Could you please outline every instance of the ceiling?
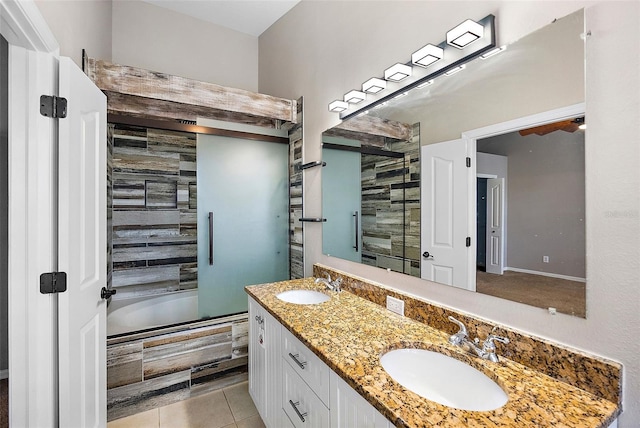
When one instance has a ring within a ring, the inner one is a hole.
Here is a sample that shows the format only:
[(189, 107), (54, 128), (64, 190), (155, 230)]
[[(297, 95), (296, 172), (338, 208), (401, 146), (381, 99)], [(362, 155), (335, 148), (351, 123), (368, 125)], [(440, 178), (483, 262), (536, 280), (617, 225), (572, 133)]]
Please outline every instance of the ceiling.
[(222, 26), (257, 37), (297, 4), (301, 0), (143, 0), (143, 1)]

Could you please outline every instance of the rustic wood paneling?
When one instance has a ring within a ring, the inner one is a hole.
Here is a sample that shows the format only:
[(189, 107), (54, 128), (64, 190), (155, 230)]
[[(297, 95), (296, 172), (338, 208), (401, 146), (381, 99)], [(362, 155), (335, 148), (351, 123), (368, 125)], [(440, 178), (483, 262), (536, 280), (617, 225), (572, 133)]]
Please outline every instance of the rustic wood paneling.
[(297, 109), (295, 100), (289, 100), (239, 89), (225, 87), (211, 83), (203, 82), (129, 66), (114, 64), (106, 61), (89, 58), (86, 71), (89, 76), (101, 90), (119, 93), (152, 99), (174, 102), (188, 105), (199, 106), (292, 122), (297, 122), (296, 115)]
[[(388, 150), (405, 153), (404, 158), (391, 158), (374, 155), (363, 154), (361, 160), (362, 214), (362, 263), (407, 273), (416, 276), (420, 276), (420, 199), (419, 138), (419, 123), (411, 128), (411, 137), (407, 140), (393, 140), (387, 138), (384, 145)], [(362, 134), (353, 132), (351, 136), (359, 138)]]
[(111, 242), (111, 257), (113, 264), (112, 285), (119, 291), (114, 299), (152, 295), (197, 288), (197, 238), (196, 207), (194, 202), (197, 176), (195, 167), (196, 143), (195, 135), (189, 133), (157, 130), (125, 125), (115, 125), (113, 133), (112, 172), (113, 191), (112, 196), (113, 208)]
[(214, 108), (184, 104), (168, 101), (158, 100), (109, 91), (105, 91), (108, 102), (108, 113), (147, 119), (171, 120), (196, 122), (197, 118), (204, 118), (264, 127), (273, 129), (281, 127), (282, 120), (255, 116), (237, 112), (231, 112)]
[(380, 118), (369, 115), (361, 115), (345, 121), (335, 127), (337, 129), (372, 135), (380, 137), (389, 138), (400, 140), (410, 140), (412, 136), (412, 125), (410, 125), (395, 121)]
[(295, 279), (304, 277), (304, 258), (303, 227), (304, 223), (299, 220), (303, 217), (303, 173), (300, 167), (302, 165), (303, 135), (302, 123), (303, 115), (303, 98), (297, 100), (299, 124), (289, 130), (289, 243), (289, 256), (290, 278)]
[(217, 319), (199, 321), (173, 328), (162, 328), (155, 332), (147, 332), (142, 336), (136, 333), (107, 341), (107, 376), (108, 380), (107, 419), (112, 420), (188, 398), (192, 395), (226, 387), (246, 380), (248, 371), (248, 314)]

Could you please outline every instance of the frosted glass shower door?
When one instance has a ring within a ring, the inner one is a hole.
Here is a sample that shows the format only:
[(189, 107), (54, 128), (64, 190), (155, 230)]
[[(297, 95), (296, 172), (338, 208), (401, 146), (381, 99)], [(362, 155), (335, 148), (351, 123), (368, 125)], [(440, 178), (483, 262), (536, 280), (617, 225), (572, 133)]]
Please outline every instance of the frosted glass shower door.
[(322, 151), (322, 157), (326, 164), (322, 173), (322, 213), (326, 221), (323, 225), (323, 253), (332, 256), (361, 263), (362, 256), (361, 193), (361, 152), (356, 152), (332, 149), (324, 147)]
[[(198, 283), (199, 317), (212, 317), (247, 311), (247, 297), (243, 286), (289, 279), (288, 232), (288, 145), (199, 134), (197, 138)], [(213, 265), (210, 264), (209, 239), (209, 213), (213, 213), (213, 255)]]

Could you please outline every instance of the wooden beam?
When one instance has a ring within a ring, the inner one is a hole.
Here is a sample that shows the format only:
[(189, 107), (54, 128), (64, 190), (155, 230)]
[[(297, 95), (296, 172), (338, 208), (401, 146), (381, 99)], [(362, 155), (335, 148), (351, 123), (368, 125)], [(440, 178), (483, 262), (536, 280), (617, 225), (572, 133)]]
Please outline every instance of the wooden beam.
[(175, 121), (144, 118), (138, 118), (130, 116), (124, 116), (113, 114), (109, 114), (107, 118), (109, 123), (138, 126), (141, 127), (183, 132), (197, 134), (212, 135), (258, 141), (285, 144), (289, 145), (289, 138), (269, 135), (257, 134), (248, 132), (229, 130), (191, 124), (180, 123)]
[(335, 128), (350, 131), (369, 134), (401, 140), (409, 140), (412, 135), (412, 125), (380, 118), (367, 115), (352, 118), (343, 122)]
[(158, 100), (115, 92), (105, 91), (107, 97), (108, 113), (141, 118), (165, 120), (170, 119), (177, 120), (196, 121), (199, 117), (204, 118), (258, 126), (275, 129), (284, 128), (284, 122), (280, 120), (254, 116), (242, 113), (232, 112), (206, 107), (185, 104), (169, 101)]
[(292, 122), (296, 124), (296, 101), (271, 96), (234, 88), (229, 88), (214, 84), (128, 66), (120, 65), (91, 58), (87, 59), (85, 72), (102, 91), (117, 92), (128, 95), (209, 108)]
[(385, 148), (385, 137), (370, 134), (366, 133), (341, 129), (335, 127), (328, 130), (323, 133), (324, 136), (339, 137), (347, 139), (359, 141), (361, 145), (366, 146), (380, 148)]

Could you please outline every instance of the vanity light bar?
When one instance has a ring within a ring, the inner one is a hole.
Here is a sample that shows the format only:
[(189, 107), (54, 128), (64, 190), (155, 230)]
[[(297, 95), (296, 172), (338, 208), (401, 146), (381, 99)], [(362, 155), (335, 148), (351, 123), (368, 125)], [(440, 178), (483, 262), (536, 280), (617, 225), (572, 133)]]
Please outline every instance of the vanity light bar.
[(355, 90), (352, 90), (344, 95), (344, 101), (348, 103), (357, 104), (365, 100), (366, 98), (366, 93)]
[(505, 45), (489, 51), (486, 53), (480, 56), (481, 59), (486, 59), (498, 54), (506, 50), (506, 45)]
[(348, 107), (348, 103), (344, 101), (338, 100), (336, 100), (329, 104), (329, 111), (334, 112), (340, 112), (345, 111)]
[(401, 63), (397, 63), (384, 71), (384, 76), (385, 80), (397, 82), (401, 81), (408, 77), (412, 75), (412, 71), (411, 67)]
[(442, 48), (435, 46), (431, 44), (428, 44), (412, 54), (412, 63), (419, 66), (423, 67), (427, 67), (437, 61), (443, 58), (444, 54), (444, 50)]
[[(362, 84), (362, 91), (354, 90), (348, 92), (343, 96), (344, 101), (336, 100), (329, 104), (330, 111), (339, 113), (342, 120), (357, 116), (365, 110), (378, 107), (397, 96), (414, 88), (422, 88), (432, 84), (436, 78), (441, 75), (450, 76), (464, 69), (464, 64), (480, 56), (484, 59), (503, 51), (504, 47), (496, 49), (495, 17), (490, 14), (480, 20), (476, 21), (468, 19), (446, 33), (446, 40), (437, 45), (429, 44), (412, 53), (410, 62), (395, 64), (384, 71), (384, 79), (375, 77), (369, 79)], [(387, 89), (387, 81), (397, 82), (401, 85), (393, 89), (391, 94), (378, 94)], [(473, 43), (473, 46), (468, 49), (463, 48)], [(421, 67), (414, 69), (413, 65)]]
[(378, 78), (371, 78), (362, 84), (362, 90), (365, 92), (372, 93), (374, 94), (386, 89), (386, 81)]
[(482, 37), (484, 33), (484, 27), (473, 20), (468, 19), (451, 30), (447, 32), (447, 44), (455, 47), (461, 49)]
[(445, 73), (446, 76), (450, 76), (457, 73), (462, 70), (466, 68), (467, 67), (463, 64), (450, 70), (446, 72)]

